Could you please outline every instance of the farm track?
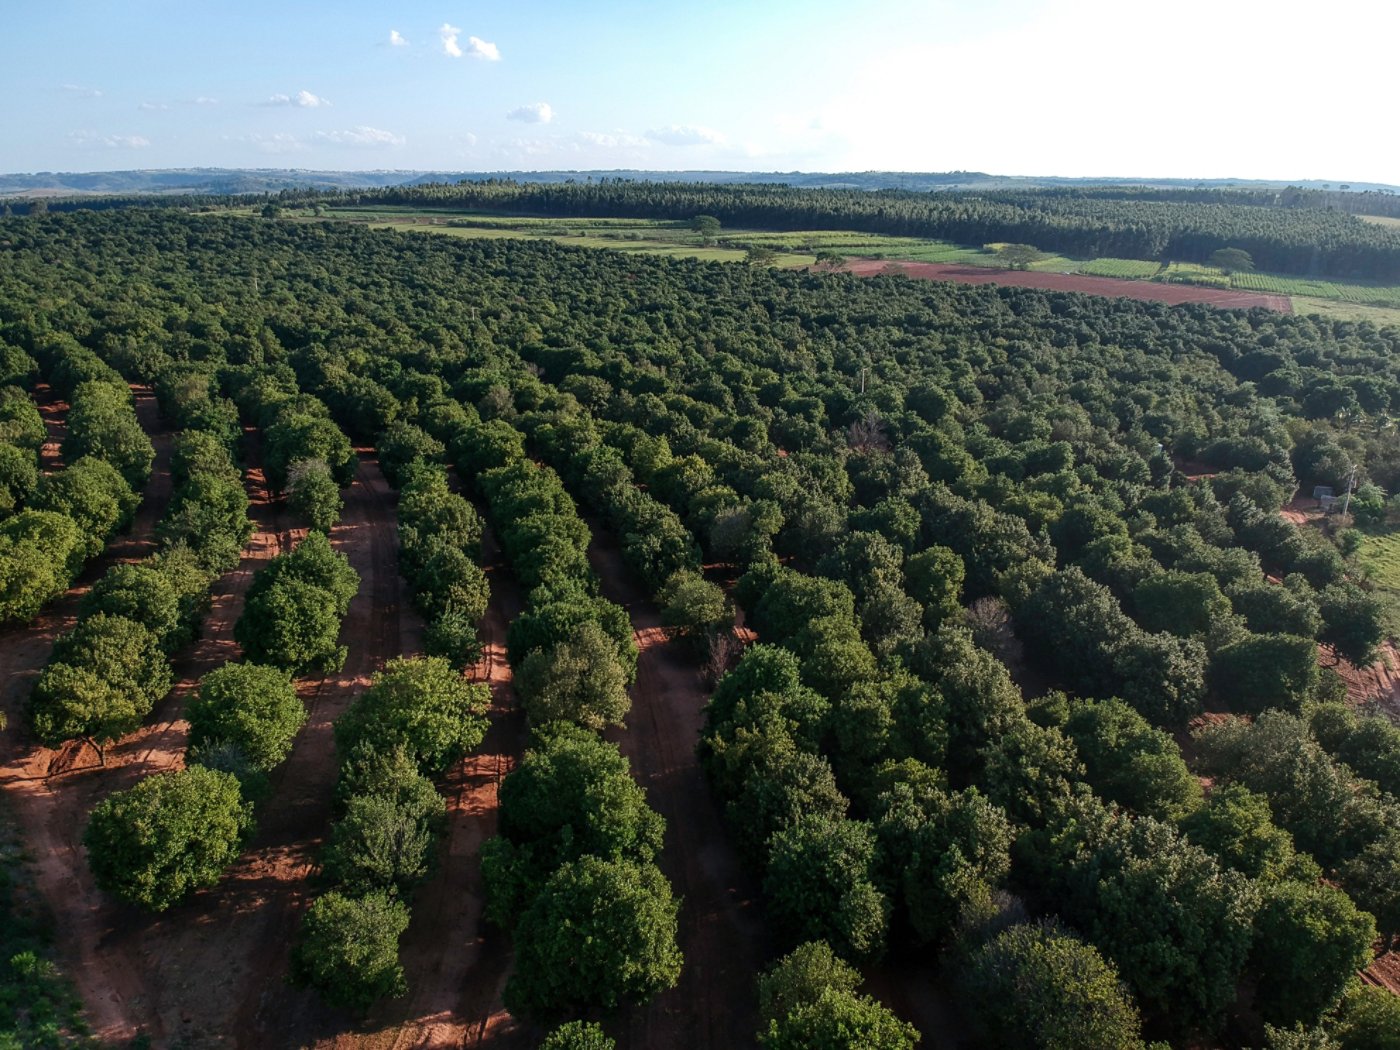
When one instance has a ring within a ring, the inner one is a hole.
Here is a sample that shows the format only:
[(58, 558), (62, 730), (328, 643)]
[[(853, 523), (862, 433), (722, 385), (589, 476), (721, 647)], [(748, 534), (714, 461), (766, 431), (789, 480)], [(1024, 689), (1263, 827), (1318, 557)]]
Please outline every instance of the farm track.
[(992, 284), (1158, 302), (1174, 305), (1200, 303), (1220, 308), (1241, 309), (1260, 307), (1286, 314), (1294, 312), (1290, 296), (1200, 287), (1085, 275), (1030, 271), (1017, 271), (952, 264), (862, 259), (851, 259), (844, 266), (844, 270), (858, 276), (899, 273), (912, 278), (931, 280), (944, 280), (967, 284)]
[(594, 522), (594, 535), (588, 554), (605, 596), (623, 606), (630, 616), (640, 653), (627, 727), (610, 729), (605, 736), (619, 745), (651, 806), (666, 819), (667, 833), (659, 864), (681, 901), (677, 943), (686, 957), (679, 984), (646, 1004), (622, 1011), (618, 1021), (608, 1026), (622, 1050), (648, 1050), (661, 1047), (753, 1047), (757, 1026), (756, 977), (773, 950), (761, 917), (758, 886), (740, 862), (696, 755), (708, 693), (702, 686), (697, 662), (663, 631), (659, 611), (625, 565), (616, 539)]
[(345, 1034), (317, 1045), (400, 1050), (434, 1047), (490, 1047), (494, 1050), (524, 1050), (537, 1044), (540, 1033), (507, 1014), (501, 996), (514, 959), (509, 934), (486, 924), (482, 916), (484, 894), (480, 869), (480, 847), (497, 832), (499, 783), (518, 763), (527, 741), (526, 719), (516, 703), (506, 651), (506, 630), (525, 603), (490, 528), (483, 538), (483, 562), (490, 586), (490, 602), (480, 631), (483, 658), (470, 672), (471, 681), (488, 684), (491, 691), (490, 726), (481, 746), (447, 774), (440, 786), (448, 806), (448, 829), (439, 868), (413, 899), (413, 919), (399, 950), (410, 990), (405, 1000), (382, 1003), (371, 1015), (368, 1035)]

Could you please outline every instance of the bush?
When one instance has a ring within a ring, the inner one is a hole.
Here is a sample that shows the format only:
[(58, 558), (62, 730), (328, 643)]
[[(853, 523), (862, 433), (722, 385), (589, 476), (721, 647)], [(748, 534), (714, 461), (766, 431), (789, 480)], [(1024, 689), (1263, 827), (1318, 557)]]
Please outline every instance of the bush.
[(86, 619), (54, 646), (51, 662), (41, 674), (31, 701), (33, 727), (40, 739), (53, 746), (71, 737), (88, 737), (99, 745), (134, 730), (170, 688), (173, 675), (157, 636), (137, 622), (99, 612)]
[(483, 648), (476, 629), (476, 621), (466, 613), (453, 607), (449, 607), (427, 624), (424, 636), (424, 650), (427, 655), (445, 659), (455, 670), (464, 671), (475, 664), (481, 659)]
[(154, 447), (136, 419), (129, 390), (104, 381), (82, 382), (74, 391), (66, 418), (67, 433), (62, 445), (62, 455), (67, 463), (89, 456), (98, 458), (112, 465), (133, 489), (141, 487), (149, 476), (154, 456)]
[(760, 1022), (759, 1044), (769, 1050), (912, 1050), (919, 1037), (913, 1026), (901, 1021), (873, 999), (855, 994), (860, 981), (859, 973), (836, 957), (826, 943), (818, 941), (801, 945), (759, 978)]
[(140, 624), (158, 638), (167, 652), (177, 650), (189, 637), (183, 632), (181, 596), (170, 579), (150, 563), (113, 565), (82, 599), (79, 609), (80, 617), (87, 618), (99, 613), (122, 617)]
[(314, 902), (301, 923), (300, 939), (292, 954), (291, 975), (294, 983), (315, 988), (330, 1004), (362, 1012), (381, 998), (402, 996), (408, 989), (397, 955), (399, 939), (411, 921), (407, 905), (380, 891), (358, 898), (332, 891)]
[(39, 478), (38, 464), (34, 452), (0, 440), (0, 516), (9, 515), (28, 498), (37, 485)]
[(1360, 911), (1344, 892), (1326, 884), (1285, 881), (1268, 887), (1256, 918), (1253, 962), (1260, 975), (1255, 1004), (1266, 1021), (1279, 1024), (1314, 1023), (1336, 1006), (1355, 973), (1371, 963), (1371, 945), (1377, 936), (1374, 920), (1369, 914)]
[(344, 816), (333, 826), (330, 844), (321, 858), (323, 870), (346, 891), (358, 896), (378, 890), (390, 891), (399, 899), (408, 899), (414, 886), (427, 877), (433, 864), (435, 843), (446, 821), (445, 803), (425, 778), (419, 777), (419, 783), (413, 787), (402, 785), (393, 793), (358, 794), (349, 800)]
[(328, 533), (339, 520), (343, 507), (340, 488), (325, 461), (320, 459), (295, 460), (289, 467), (286, 485), (287, 505), (292, 512), (306, 519), (311, 529), (323, 533)]
[(0, 523), (0, 622), (24, 622), (33, 618), (46, 603), (64, 591), (84, 559), (86, 543), (81, 527), (65, 514), (28, 509)]
[(193, 890), (213, 885), (237, 856), (253, 825), (251, 805), (243, 801), (237, 780), (230, 774), (194, 765), (181, 771), (148, 776), (129, 790), (110, 795), (94, 808), (83, 838), (98, 887), (126, 901), (156, 911), (165, 910)]
[(1268, 708), (1278, 708), (1297, 713), (1311, 697), (1319, 681), (1316, 644), (1311, 638), (1278, 634), (1250, 635), (1221, 649), (1212, 658), (1210, 670), (1212, 688), (1220, 698), (1243, 713), (1257, 713)]
[(879, 957), (884, 948), (891, 905), (875, 883), (875, 837), (868, 825), (853, 820), (834, 820), (815, 816), (803, 818), (772, 837), (764, 886), (771, 916), (781, 936), (792, 943), (825, 938), (839, 954), (856, 961)]
[(630, 777), (628, 763), (615, 746), (576, 726), (548, 726), (537, 746), (527, 751), (519, 766), (505, 778), (500, 791), (500, 835), (484, 847), (482, 864), (487, 893), (487, 915), (498, 924), (507, 925), (528, 905), (553, 870), (585, 854), (649, 864), (660, 852), (665, 825), (661, 817), (647, 806), (644, 792)]
[(681, 572), (671, 576), (657, 597), (662, 607), (661, 617), (663, 625), (677, 636), (693, 640), (703, 645), (709, 637), (732, 627), (734, 620), (733, 606), (722, 587), (706, 580), (699, 573)]
[(201, 566), (212, 572), (226, 571), (239, 563), (243, 548), (253, 533), (253, 525), (247, 516), (249, 500), (240, 478), (201, 472), (193, 476), (176, 490), (170, 506), (158, 526), (156, 535), (167, 545), (184, 544), (196, 553)]
[(113, 466), (100, 459), (86, 457), (73, 462), (65, 469), (40, 479), (30, 503), (31, 509), (61, 513), (78, 524), (84, 560), (100, 553), (108, 538), (129, 523), (141, 499)]
[(197, 693), (188, 705), (187, 714), (190, 724), (190, 747), (202, 750), (220, 742), (235, 745), (254, 769), (265, 773), (280, 764), (290, 753), (295, 736), (306, 720), (306, 713), (287, 672), (275, 668), (254, 664), (229, 663), (206, 674), (199, 682)]
[(243, 612), (235, 626), (234, 634), (248, 660), (270, 664), (297, 674), (316, 672), (333, 673), (343, 666), (348, 651), (337, 644), (341, 623), (334, 596), (324, 588), (293, 579), (281, 579), (254, 593), (251, 588)]
[(550, 1033), (540, 1045), (539, 1050), (615, 1050), (616, 1043), (604, 1033), (599, 1025), (580, 1021), (574, 1021), (561, 1026)]

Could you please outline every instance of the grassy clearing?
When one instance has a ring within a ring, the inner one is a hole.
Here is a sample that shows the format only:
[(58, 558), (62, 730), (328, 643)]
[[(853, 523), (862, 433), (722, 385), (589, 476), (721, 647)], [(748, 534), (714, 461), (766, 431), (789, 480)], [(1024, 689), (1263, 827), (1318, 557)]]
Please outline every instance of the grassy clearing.
[(1364, 221), (1380, 225), (1395, 227), (1400, 227), (1400, 218), (1381, 216), (1359, 215), (1356, 217)]
[(1379, 327), (1400, 326), (1400, 308), (1376, 306), (1305, 296), (1293, 296), (1292, 301), (1295, 314), (1317, 314), (1330, 319), (1358, 322), (1367, 320)]
[[(744, 249), (701, 245), (647, 238), (627, 239), (570, 232), (548, 232), (547, 228), (508, 229), (438, 224), (406, 224), (402, 222), (370, 223), (373, 228), (390, 229), (415, 233), (451, 236), (462, 239), (520, 239), (549, 240), (570, 246), (696, 259), (704, 261), (743, 262), (746, 253)], [(801, 253), (779, 252), (773, 264), (784, 269), (813, 265), (816, 256)]]
[(1384, 601), (1386, 608), (1387, 634), (1391, 638), (1400, 637), (1400, 528), (1393, 527), (1372, 531), (1357, 530), (1363, 538), (1356, 555), (1357, 562), (1361, 565), (1376, 588), (1377, 594)]
[(1153, 261), (1105, 258), (1080, 263), (1077, 271), (1086, 275), (1126, 279), (1149, 279), (1157, 275), (1162, 269), (1161, 264)]
[(7, 810), (0, 809), (0, 1048), (96, 1048), (100, 1044), (89, 1036), (78, 999), (68, 982), (48, 958), (51, 936), (47, 916), (38, 904), (26, 868), (28, 863)]

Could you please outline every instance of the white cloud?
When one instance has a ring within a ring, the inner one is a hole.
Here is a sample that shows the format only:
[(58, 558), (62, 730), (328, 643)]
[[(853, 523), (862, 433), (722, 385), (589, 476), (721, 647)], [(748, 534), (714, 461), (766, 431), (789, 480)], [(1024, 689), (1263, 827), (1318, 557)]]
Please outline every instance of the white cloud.
[(171, 107), (165, 103), (149, 102), (141, 102), (138, 107), (141, 111), (168, 111)]
[(458, 41), (462, 30), (445, 22), (438, 31), (443, 51), (446, 55), (456, 58), (461, 58), (463, 53)]
[(91, 98), (99, 98), (103, 96), (103, 92), (99, 89), (87, 87), (80, 85), (69, 83), (61, 84), (61, 90), (66, 94), (72, 97)]
[(498, 61), (502, 58), (499, 48), (495, 43), (488, 42), (476, 36), (468, 36), (465, 51), (460, 42), (460, 36), (464, 30), (445, 22), (438, 31), (443, 53), (454, 58), (460, 58), (464, 56), (486, 61)]
[(408, 41), (395, 29), (391, 29), (388, 42), (391, 46), (398, 47), (403, 47), (408, 46)]
[(276, 94), (269, 97), (263, 104), (267, 106), (289, 106), (301, 108), (317, 108), (328, 107), (332, 105), (330, 101), (305, 90), (301, 90), (294, 95)]
[(507, 119), (528, 123), (549, 123), (553, 121), (554, 111), (548, 102), (539, 102), (518, 107), (506, 114)]
[(139, 149), (148, 147), (152, 144), (149, 139), (138, 135), (125, 135), (103, 134), (89, 130), (71, 132), (69, 138), (77, 144), (84, 147), (114, 149)]
[(363, 125), (348, 129), (318, 132), (316, 138), (321, 141), (338, 145), (361, 147), (395, 147), (404, 145), (406, 141), (405, 137), (388, 131)]
[(467, 56), (487, 61), (500, 61), (501, 55), (498, 47), (495, 43), (487, 42), (475, 36), (468, 36)]
[(199, 96), (192, 100), (192, 105), (209, 106), (220, 104), (218, 99), (206, 96)]
[(725, 139), (722, 134), (712, 129), (696, 125), (673, 125), (663, 128), (646, 131), (646, 138), (666, 145), (677, 146), (687, 146), (724, 143)]

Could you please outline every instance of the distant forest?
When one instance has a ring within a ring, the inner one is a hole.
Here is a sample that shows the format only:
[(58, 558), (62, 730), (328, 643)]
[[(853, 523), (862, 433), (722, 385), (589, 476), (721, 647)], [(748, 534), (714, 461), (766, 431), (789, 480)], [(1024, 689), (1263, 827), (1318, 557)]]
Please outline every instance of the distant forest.
[[(1309, 191), (1162, 190), (1138, 187), (1113, 187), (936, 194), (693, 183), (644, 183), (612, 180), (588, 183), (540, 184), (493, 182), (425, 185), (336, 193), (333, 198), (347, 204), (378, 204), (508, 211), (547, 215), (685, 219), (700, 214), (713, 215), (727, 225), (789, 230), (852, 229), (879, 234), (939, 238), (966, 244), (1018, 242), (1076, 257), (1108, 257), (1205, 262), (1218, 248), (1235, 247), (1249, 252), (1260, 269), (1281, 273), (1393, 280), (1400, 276), (1400, 232), (1322, 207), (1326, 195)], [(1395, 198), (1372, 193), (1378, 206), (1395, 204)]]

